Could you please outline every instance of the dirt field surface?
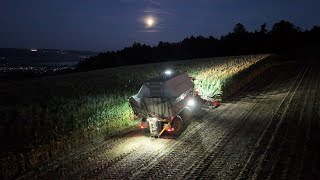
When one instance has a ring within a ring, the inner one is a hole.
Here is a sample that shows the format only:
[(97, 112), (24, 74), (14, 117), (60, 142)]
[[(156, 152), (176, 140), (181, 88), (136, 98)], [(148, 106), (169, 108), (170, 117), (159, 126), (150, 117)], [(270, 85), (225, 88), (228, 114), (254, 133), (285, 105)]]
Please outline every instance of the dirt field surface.
[(314, 66), (286, 63), (271, 68), (227, 102), (223, 103), (218, 109), (203, 110), (193, 117), (193, 121), (180, 137), (174, 138), (167, 135), (159, 139), (151, 139), (147, 133), (136, 130), (111, 139), (99, 141), (76, 150), (68, 156), (57, 160), (21, 176), (17, 179), (145, 179), (320, 179), (320, 173), (320, 66)]

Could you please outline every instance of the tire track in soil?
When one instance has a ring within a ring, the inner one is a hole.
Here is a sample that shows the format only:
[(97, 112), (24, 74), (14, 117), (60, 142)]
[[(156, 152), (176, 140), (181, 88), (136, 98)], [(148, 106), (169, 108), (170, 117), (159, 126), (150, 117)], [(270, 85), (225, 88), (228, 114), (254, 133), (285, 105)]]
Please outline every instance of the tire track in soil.
[[(304, 90), (299, 92), (299, 97), (295, 96), (295, 101), (292, 102), (290, 107), (293, 111), (286, 117), (288, 122), (288, 134), (284, 137), (285, 141), (284, 145), (281, 149), (279, 148), (280, 153), (277, 159), (277, 162), (272, 165), (270, 172), (267, 179), (275, 179), (279, 177), (283, 179), (291, 179), (299, 177), (301, 172), (301, 164), (300, 160), (303, 154), (304, 143), (309, 130), (310, 124), (310, 120), (312, 113), (310, 110), (312, 110), (312, 104), (310, 103), (315, 95), (314, 86), (317, 86), (317, 75), (312, 67), (310, 71), (311, 78), (309, 78), (305, 81)], [(307, 111), (308, 113), (304, 113)]]
[[(77, 168), (83, 167), (85, 165), (82, 162), (95, 157), (93, 154), (99, 154), (103, 152), (108, 151), (116, 144), (122, 143), (126, 141), (130, 136), (134, 136), (138, 132), (134, 131), (133, 132), (125, 133), (128, 135), (124, 137), (126, 138), (119, 138), (119, 137), (93, 143), (80, 149), (75, 149), (74, 152), (66, 156), (60, 158), (46, 165), (25, 174), (19, 177), (16, 178), (19, 179), (30, 179), (28, 178), (42, 179), (42, 177), (52, 177), (57, 176), (57, 174), (63, 175), (67, 174), (65, 171), (69, 168), (74, 167), (72, 166), (77, 165)], [(62, 172), (61, 173), (61, 169), (64, 169), (64, 172)], [(85, 151), (82, 150), (85, 149)]]
[[(278, 107), (269, 107), (269, 104), (279, 104), (284, 97), (284, 95), (278, 96), (273, 95), (272, 92), (267, 89), (268, 93), (264, 93), (268, 98), (260, 102), (258, 107), (254, 108), (253, 113), (245, 117), (245, 126), (238, 131), (236, 135), (236, 138), (229, 141), (227, 146), (222, 150), (224, 151), (219, 152), (217, 157), (212, 163), (209, 168), (202, 173), (202, 177), (208, 178), (227, 179), (235, 179), (237, 178), (236, 174), (239, 174), (239, 167), (246, 162), (249, 155), (249, 149), (253, 147), (258, 140), (258, 136), (253, 136), (253, 131), (255, 135), (256, 134), (261, 134), (268, 123), (268, 120), (275, 114), (274, 110)], [(269, 89), (273, 89), (273, 87)]]
[[(200, 172), (193, 172), (194, 175), (188, 176), (186, 177), (189, 178), (199, 178), (197, 177), (204, 178), (216, 178), (221, 179), (226, 178), (225, 176), (229, 173), (230, 175), (230, 172), (224, 174), (222, 173), (218, 174), (224, 167), (225, 165), (229, 166), (228, 161), (229, 157), (230, 157), (228, 153), (233, 152), (234, 155), (237, 152), (233, 151), (232, 151), (238, 144), (241, 140), (241, 138), (238, 132), (242, 129), (248, 129), (246, 121), (247, 123), (248, 118), (252, 116), (257, 110), (257, 109), (261, 109), (261, 103), (266, 96), (269, 96), (266, 92), (270, 90), (273, 84), (271, 84), (268, 88), (264, 89), (264, 93), (261, 93), (263, 96), (261, 101), (254, 101), (255, 106), (253, 107), (252, 108), (252, 113), (250, 113), (245, 116), (241, 119), (241, 124), (238, 124), (238, 127), (233, 134), (233, 132), (231, 132), (227, 136), (225, 140), (225, 146), (222, 146), (212, 152), (214, 153), (207, 157), (211, 157), (207, 160), (207, 164), (203, 167), (196, 169)], [(234, 164), (230, 165), (233, 166), (230, 170), (232, 171), (236, 169)], [(236, 162), (231, 162), (239, 165), (239, 157), (238, 157)], [(258, 80), (261, 82), (265, 83), (265, 81)], [(275, 80), (272, 82), (274, 83), (277, 81)], [(247, 131), (241, 131), (245, 133)], [(224, 177), (220, 175), (224, 175)], [(251, 128), (253, 127), (248, 127)]]
[(318, 163), (320, 160), (320, 147), (316, 145), (319, 143), (320, 135), (320, 131), (319, 133), (320, 128), (319, 124), (320, 114), (320, 82), (319, 84), (320, 78), (320, 66), (315, 66), (316, 70), (315, 70), (318, 74), (316, 81), (317, 86), (313, 89), (311, 90), (315, 91), (315, 95), (310, 97), (311, 98), (313, 102), (311, 108), (312, 108), (311, 112), (308, 112), (308, 114), (312, 113), (306, 135), (305, 136), (305, 143), (304, 145), (302, 159), (301, 159), (299, 172), (300, 176), (299, 179), (316, 179), (320, 177), (320, 169)]
[(297, 89), (297, 87), (301, 82), (307, 70), (306, 67), (302, 67), (295, 81), (289, 89), (286, 94), (285, 98), (283, 98), (277, 109), (275, 114), (274, 115), (270, 120), (267, 126), (259, 138), (257, 142), (253, 148), (251, 148), (251, 154), (247, 160), (247, 161), (241, 170), (237, 178), (238, 179), (248, 179), (252, 176), (253, 170), (253, 169), (257, 164), (261, 157), (264, 153), (264, 149), (268, 146), (270, 139), (272, 139), (273, 133), (277, 127), (277, 126), (279, 122), (277, 120), (281, 115), (287, 108), (286, 102), (292, 97), (292, 93)]
[[(294, 142), (297, 137), (296, 132), (293, 125), (298, 122), (293, 121), (296, 117), (300, 117), (302, 111), (296, 111), (297, 107), (301, 102), (304, 103), (304, 99), (303, 93), (309, 89), (308, 85), (311, 80), (312, 73), (309, 69), (306, 76), (305, 75), (305, 80), (300, 85), (301, 88), (298, 89), (289, 105), (289, 107), (284, 116), (283, 122), (280, 126), (279, 134), (277, 133), (276, 137), (271, 145), (270, 150), (266, 155), (264, 161), (262, 165), (262, 169), (260, 173), (257, 178), (270, 179), (274, 175), (276, 175), (272, 178), (277, 178), (281, 176), (284, 178), (286, 177), (285, 168), (291, 164), (288, 161), (288, 153), (290, 153), (288, 148), (294, 145)], [(284, 166), (280, 167), (281, 163)]]
[[(143, 158), (145, 151), (141, 152), (143, 153), (138, 154), (139, 156), (143, 160), (138, 160), (140, 161), (136, 162), (132, 159), (126, 159), (121, 163), (112, 165), (112, 168), (115, 169), (117, 168), (115, 167), (126, 166), (126, 169), (127, 173), (125, 172), (123, 172), (115, 171), (116, 176), (113, 176), (118, 178), (132, 176), (133, 172), (138, 169), (142, 169), (145, 168), (149, 169), (151, 167), (149, 166), (154, 166), (157, 161), (163, 157), (163, 155), (171, 152), (175, 146), (179, 146), (182, 142), (180, 142), (172, 141), (172, 145), (171, 143), (169, 147), (168, 145), (163, 149), (167, 151), (165, 153), (161, 151), (159, 152), (157, 152), (151, 156), (144, 156), (148, 159), (145, 159)], [(133, 162), (138, 166), (131, 166), (129, 167), (127, 166), (126, 165), (128, 161)], [(196, 132), (200, 129), (203, 128), (203, 124), (201, 124), (192, 132)], [(189, 139), (191, 135), (195, 134), (193, 133), (188, 133), (187, 136), (182, 137), (185, 139)], [(99, 176), (110, 176), (110, 174), (99, 174)], [(104, 172), (112, 172), (112, 170), (104, 169)], [(133, 167), (137, 167), (139, 168), (130, 169)], [(98, 174), (93, 174), (94, 176), (98, 176)], [(135, 153), (133, 156), (136, 155)], [(100, 173), (98, 172), (97, 172), (95, 173)]]
[(290, 113), (290, 108), (291, 104), (295, 104), (297, 97), (300, 97), (301, 93), (302, 93), (301, 88), (305, 88), (304, 87), (306, 83), (302, 80), (307, 79), (308, 81), (310, 73), (309, 67), (307, 67), (306, 70), (301, 79), (291, 94), (289, 99), (286, 104), (286, 106), (283, 112), (281, 112), (280, 117), (276, 117), (277, 122), (278, 122), (275, 129), (272, 133), (272, 135), (270, 141), (269, 141), (265, 151), (264, 152), (258, 162), (257, 167), (254, 172), (252, 176), (253, 179), (258, 179), (262, 178), (265, 179), (267, 178), (269, 174), (273, 164), (276, 163), (282, 149), (285, 148), (284, 146), (287, 142), (286, 136), (288, 135), (289, 131), (288, 127), (289, 123), (288, 117), (290, 116), (289, 111)]
[[(146, 156), (144, 155), (145, 151), (141, 151), (140, 153), (132, 155), (139, 155), (140, 158), (143, 154), (144, 157), (148, 157), (148, 159), (144, 159), (143, 162), (149, 162), (148, 161), (152, 162), (152, 159), (156, 159), (161, 157), (162, 155), (163, 157), (163, 152), (157, 152), (151, 156)], [(184, 137), (185, 139), (189, 139), (192, 134), (193, 136), (193, 132), (198, 132), (196, 131), (204, 126), (202, 124), (198, 124), (196, 128), (192, 129), (192, 132), (189, 133), (185, 136)], [(165, 146), (164, 150), (168, 150), (167, 151), (171, 149), (175, 146), (177, 142), (173, 140), (172, 140), (170, 145), (166, 144), (166, 148)], [(125, 161), (119, 165), (112, 164), (111, 166), (113, 167), (116, 166), (125, 166), (123, 165), (128, 164), (127, 162), (129, 161), (136, 162), (131, 160), (133, 159), (128, 158), (130, 159), (126, 159), (122, 160)], [(126, 171), (132, 171), (129, 166)], [(208, 114), (208, 116), (211, 115), (213, 114)], [(131, 168), (133, 167), (135, 166), (131, 166)], [(96, 177), (96, 174), (92, 174), (95, 175)], [(140, 159), (139, 162), (141, 162)], [(227, 106), (223, 107), (224, 108)], [(146, 163), (142, 163), (144, 164)]]
[(89, 153), (90, 154), (96, 153), (103, 150), (107, 150), (107, 147), (106, 149), (102, 148), (104, 145), (109, 144), (113, 145), (112, 144), (121, 142), (123, 139), (118, 138), (115, 138), (104, 141), (98, 141), (102, 143), (101, 144), (95, 143), (89, 144), (83, 148), (87, 149), (85, 150), (87, 151), (80, 151), (83, 149), (76, 149), (71, 153), (65, 156), (59, 158), (55, 160), (50, 163), (33, 170), (17, 177), (17, 179), (27, 179), (32, 177), (33, 178), (37, 178), (40, 174), (51, 173), (57, 169), (65, 165), (70, 164), (73, 162), (83, 158), (84, 157), (90, 157)]

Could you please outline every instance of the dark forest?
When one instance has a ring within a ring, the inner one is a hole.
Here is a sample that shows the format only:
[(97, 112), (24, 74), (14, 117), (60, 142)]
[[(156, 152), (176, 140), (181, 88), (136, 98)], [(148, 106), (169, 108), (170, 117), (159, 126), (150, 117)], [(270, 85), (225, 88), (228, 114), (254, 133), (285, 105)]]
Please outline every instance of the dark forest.
[(267, 24), (262, 24), (259, 29), (253, 32), (249, 32), (243, 24), (239, 23), (234, 26), (233, 31), (224, 36), (219, 39), (212, 36), (207, 37), (199, 36), (191, 36), (179, 42), (175, 43), (164, 42), (160, 41), (157, 46), (151, 46), (135, 42), (131, 47), (127, 47), (121, 50), (101, 53), (96, 56), (86, 59), (78, 64), (78, 70), (83, 71), (129, 65), (148, 63), (162, 62), (174, 60), (179, 60), (211, 57), (255, 54), (274, 53), (287, 56), (295, 55), (296, 57), (298, 52), (305, 54), (310, 52), (313, 54), (319, 49), (320, 33), (320, 26), (315, 26), (308, 30), (304, 30), (290, 22), (282, 20), (279, 22), (274, 24), (270, 30), (267, 29)]

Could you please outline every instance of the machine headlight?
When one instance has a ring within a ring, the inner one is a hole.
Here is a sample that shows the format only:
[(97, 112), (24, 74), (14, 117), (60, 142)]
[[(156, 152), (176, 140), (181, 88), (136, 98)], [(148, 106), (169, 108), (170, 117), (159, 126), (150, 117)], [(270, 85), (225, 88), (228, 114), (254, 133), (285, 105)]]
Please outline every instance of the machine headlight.
[(172, 75), (172, 71), (171, 70), (167, 70), (163, 73), (168, 76)]
[(190, 99), (187, 101), (187, 105), (190, 106), (195, 106), (196, 104), (195, 100), (194, 99)]

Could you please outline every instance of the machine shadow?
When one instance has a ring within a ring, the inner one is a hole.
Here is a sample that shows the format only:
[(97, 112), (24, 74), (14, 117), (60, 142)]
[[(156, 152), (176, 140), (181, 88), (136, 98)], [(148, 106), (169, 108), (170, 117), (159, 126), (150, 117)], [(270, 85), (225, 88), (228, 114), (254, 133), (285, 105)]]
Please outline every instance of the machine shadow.
[(243, 88), (238, 91), (234, 94), (226, 98), (224, 102), (229, 103), (237, 101), (251, 101), (254, 99), (262, 100), (267, 98), (269, 96), (262, 96), (266, 93), (271, 94), (269, 95), (276, 94), (286, 92), (291, 82), (295, 80), (299, 74), (301, 70), (302, 66), (299, 64), (291, 62), (287, 62), (279, 65), (272, 66), (266, 70)]

